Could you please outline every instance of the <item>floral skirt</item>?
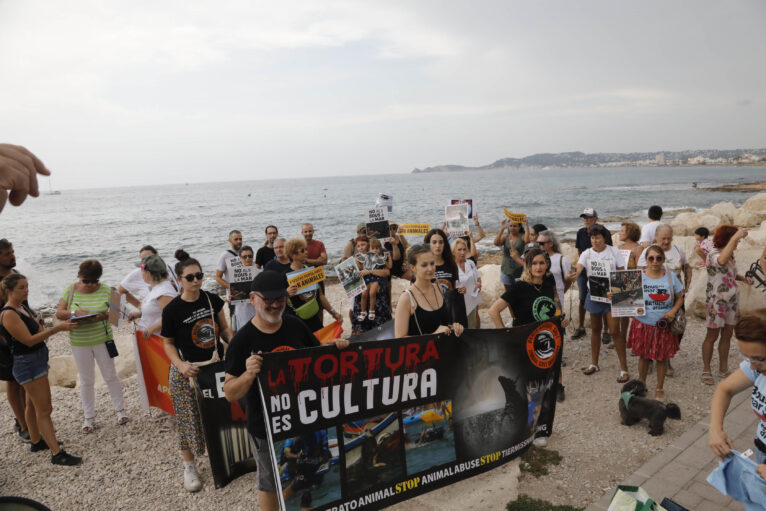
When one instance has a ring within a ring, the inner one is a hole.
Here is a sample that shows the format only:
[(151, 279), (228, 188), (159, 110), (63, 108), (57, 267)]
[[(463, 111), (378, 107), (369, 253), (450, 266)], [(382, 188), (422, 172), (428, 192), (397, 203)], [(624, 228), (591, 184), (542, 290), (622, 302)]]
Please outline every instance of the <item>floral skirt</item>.
[(669, 328), (662, 328), (642, 323), (635, 318), (632, 318), (628, 337), (627, 347), (631, 349), (634, 355), (651, 360), (667, 360), (673, 357), (680, 347), (678, 336), (672, 333)]
[(176, 423), (181, 450), (189, 450), (196, 456), (204, 455), (205, 447), (204, 433), (201, 422), (199, 408), (188, 378), (184, 377), (172, 364), (169, 370), (169, 389), (176, 418)]

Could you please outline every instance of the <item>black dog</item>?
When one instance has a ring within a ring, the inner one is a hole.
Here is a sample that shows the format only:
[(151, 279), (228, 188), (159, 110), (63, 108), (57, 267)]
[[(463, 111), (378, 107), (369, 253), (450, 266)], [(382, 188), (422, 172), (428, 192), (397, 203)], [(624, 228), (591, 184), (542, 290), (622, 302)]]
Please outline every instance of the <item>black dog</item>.
[(664, 404), (657, 400), (646, 398), (647, 389), (645, 384), (639, 380), (631, 380), (622, 387), (622, 393), (618, 404), (622, 424), (629, 426), (645, 418), (650, 422), (649, 435), (658, 436), (662, 434), (664, 430), (663, 426), (666, 418), (681, 420), (681, 413), (679, 407), (673, 403)]

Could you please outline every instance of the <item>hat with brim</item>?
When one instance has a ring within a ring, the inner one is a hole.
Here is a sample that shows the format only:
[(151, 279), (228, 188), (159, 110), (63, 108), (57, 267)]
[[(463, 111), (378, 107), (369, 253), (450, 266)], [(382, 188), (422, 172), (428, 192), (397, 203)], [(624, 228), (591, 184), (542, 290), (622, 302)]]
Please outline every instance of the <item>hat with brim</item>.
[(598, 217), (598, 215), (595, 209), (591, 208), (585, 208), (579, 217), (584, 218), (589, 218)]
[(283, 273), (268, 270), (262, 272), (256, 276), (251, 285), (251, 292), (259, 293), (263, 298), (272, 299), (288, 296), (287, 289), (288, 285), (286, 277)]

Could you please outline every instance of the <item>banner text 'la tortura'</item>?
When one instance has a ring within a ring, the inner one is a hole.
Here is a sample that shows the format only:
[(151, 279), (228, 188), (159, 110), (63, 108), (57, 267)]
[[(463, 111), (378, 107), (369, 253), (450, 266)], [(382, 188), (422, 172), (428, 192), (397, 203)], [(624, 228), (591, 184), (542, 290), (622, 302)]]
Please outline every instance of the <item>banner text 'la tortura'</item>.
[(550, 435), (555, 409), (554, 385), (560, 370), (561, 336), (559, 319), (511, 329), (489, 330), (466, 330), (461, 337), (434, 335), (356, 343), (344, 350), (328, 347), (265, 354), (259, 378), (270, 443), (279, 484), (281, 509), (292, 511), (308, 506), (318, 510), (379, 509), (493, 468), (521, 454), (528, 447), (536, 434)]

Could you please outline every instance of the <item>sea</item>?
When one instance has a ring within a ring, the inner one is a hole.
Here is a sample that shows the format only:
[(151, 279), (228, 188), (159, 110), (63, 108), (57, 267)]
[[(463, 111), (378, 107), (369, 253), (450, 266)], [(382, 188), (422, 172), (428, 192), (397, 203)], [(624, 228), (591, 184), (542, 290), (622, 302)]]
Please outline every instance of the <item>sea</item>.
[[(301, 224), (310, 221), (315, 227), (315, 238), (324, 242), (331, 260), (339, 259), (345, 243), (355, 235), (355, 225), (365, 220), (366, 210), (374, 206), (379, 193), (394, 197), (390, 219), (400, 223), (427, 223), (440, 227), (444, 218), (444, 207), (453, 199), (472, 199), (481, 224), (487, 232), (496, 232), (503, 217), (503, 206), (515, 213), (526, 213), (531, 224), (542, 223), (567, 239), (582, 225), (579, 215), (585, 207), (593, 207), (610, 228), (618, 228), (621, 217), (645, 222), (648, 205), (659, 204), (666, 210), (705, 209), (718, 202), (729, 201), (740, 206), (752, 193), (704, 191), (708, 187), (766, 179), (766, 167), (698, 167), (511, 169), (268, 180), (72, 190), (27, 199), (21, 207), (6, 206), (0, 215), (0, 236), (12, 240), (17, 258), (17, 268), (30, 278), (30, 302), (34, 307), (57, 302), (67, 284), (75, 281), (79, 263), (86, 258), (97, 258), (105, 268), (102, 281), (114, 286), (137, 265), (140, 246), (151, 243), (168, 262), (174, 262), (173, 252), (181, 247), (200, 261), (206, 274), (213, 275), (218, 258), (226, 248), (229, 230), (240, 229), (245, 243), (256, 249), (264, 243), (266, 225), (275, 224), (284, 238), (300, 236)], [(496, 250), (490, 235), (478, 245), (484, 251)]]

